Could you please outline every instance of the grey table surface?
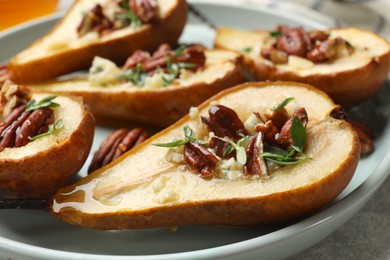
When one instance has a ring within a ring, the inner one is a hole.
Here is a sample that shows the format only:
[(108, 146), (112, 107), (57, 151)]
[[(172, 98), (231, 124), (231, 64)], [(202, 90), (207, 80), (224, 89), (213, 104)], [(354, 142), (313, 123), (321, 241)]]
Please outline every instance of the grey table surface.
[(356, 260), (363, 259), (376, 259), (381, 260), (390, 259), (390, 177), (388, 177), (371, 199), (368, 202), (356, 215), (338, 230), (312, 247), (288, 259), (290, 260), (309, 259), (352, 259)]

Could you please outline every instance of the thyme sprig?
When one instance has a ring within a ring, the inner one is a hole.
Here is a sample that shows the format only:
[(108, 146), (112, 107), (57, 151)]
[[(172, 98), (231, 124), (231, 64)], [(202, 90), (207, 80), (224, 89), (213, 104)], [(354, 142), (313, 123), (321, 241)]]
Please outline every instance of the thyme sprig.
[(283, 100), (283, 101), (276, 105), (270, 110), (275, 111), (284, 107), (293, 100), (294, 100), (294, 97), (290, 97)]
[(239, 163), (243, 165), (245, 164), (247, 160), (247, 156), (245, 147), (242, 144), (251, 136), (245, 136), (245, 135), (241, 133), (237, 133), (242, 137), (236, 142), (232, 141), (233, 140), (228, 140), (228, 141), (230, 144), (226, 149), (223, 154), (223, 157), (225, 157), (230, 154), (233, 150), (236, 150), (236, 158)]
[(58, 119), (60, 120), (56, 120), (54, 124), (49, 125), (48, 130), (47, 132), (40, 134), (30, 138), (30, 141), (34, 141), (45, 136), (47, 136), (53, 134), (54, 132), (55, 131), (60, 129), (63, 128), (64, 124), (62, 120), (63, 119)]
[(299, 163), (299, 162), (310, 158), (305, 154), (303, 150), (306, 143), (306, 131), (305, 127), (302, 123), (296, 115), (292, 121), (291, 132), (292, 143), (287, 151), (275, 146), (267, 145), (266, 147), (266, 151), (260, 155), (263, 158), (278, 164), (283, 165), (289, 165)]
[(184, 134), (184, 139), (174, 140), (176, 141), (165, 143), (160, 143), (154, 144), (155, 146), (171, 148), (172, 147), (177, 147), (183, 145), (187, 144), (185, 143), (193, 142), (198, 143), (202, 145), (206, 145), (207, 143), (207, 142), (200, 140), (194, 137), (194, 131), (187, 125), (186, 124), (183, 128)]
[(148, 76), (146, 71), (145, 73), (142, 68), (142, 65), (139, 63), (134, 67), (127, 70), (122, 73), (119, 77), (120, 80), (130, 81), (130, 82), (139, 87), (143, 87), (145, 84), (147, 76)]
[(139, 27), (142, 25), (142, 21), (139, 18), (131, 9), (129, 5), (128, 1), (121, 1), (120, 5), (125, 12), (126, 13), (120, 13), (115, 16), (118, 19), (124, 24), (128, 23), (135, 28)]
[(26, 111), (32, 111), (44, 108), (52, 108), (60, 106), (58, 103), (51, 101), (57, 97), (58, 96), (51, 95), (44, 98), (38, 102), (34, 99), (32, 99), (27, 103), (26, 107)]

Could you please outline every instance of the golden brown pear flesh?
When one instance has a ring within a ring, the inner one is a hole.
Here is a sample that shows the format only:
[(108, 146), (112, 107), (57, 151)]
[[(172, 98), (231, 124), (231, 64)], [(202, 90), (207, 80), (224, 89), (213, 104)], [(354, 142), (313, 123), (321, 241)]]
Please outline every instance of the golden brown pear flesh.
[(115, 30), (101, 38), (95, 37), (93, 33), (89, 33), (80, 38), (77, 35), (76, 27), (80, 24), (82, 18), (82, 14), (94, 7), (96, 3), (104, 4), (111, 0), (104, 0), (95, 1), (85, 0), (76, 0), (64, 17), (49, 33), (19, 53), (10, 60), (8, 68), (9, 78), (16, 83), (25, 84), (53, 79), (59, 76), (72, 72), (88, 68), (95, 56), (99, 56), (107, 58), (116, 62), (121, 63), (136, 50), (141, 49), (152, 51), (156, 49), (162, 43), (176, 44), (177, 40), (181, 34), (187, 19), (187, 5), (185, 0), (158, 0), (160, 18), (155, 22), (143, 25), (137, 28), (127, 27), (125, 29)]
[[(175, 124), (152, 137), (112, 163), (86, 177), (74, 185), (62, 188), (53, 197), (51, 210), (54, 215), (69, 223), (95, 229), (122, 229), (201, 224), (246, 225), (257, 225), (290, 220), (312, 212), (330, 202), (344, 189), (351, 179), (357, 166), (360, 152), (360, 145), (357, 135), (347, 122), (328, 116), (336, 107), (332, 100), (324, 93), (307, 85), (288, 82), (275, 82), (273, 83), (247, 83), (224, 91), (198, 106), (199, 114), (184, 117)], [(204, 179), (188, 170), (183, 164), (170, 163), (165, 159), (167, 148), (158, 147), (152, 144), (170, 142), (175, 139), (183, 139), (183, 126), (188, 125), (197, 133), (204, 128), (198, 117), (208, 115), (208, 108), (214, 104), (221, 104), (234, 109), (243, 121), (255, 111), (263, 113), (290, 96), (296, 98), (285, 107), (291, 113), (294, 108), (301, 106), (306, 108), (308, 115), (306, 154), (311, 158), (295, 165), (282, 167), (271, 173), (269, 179), (249, 178), (225, 179), (218, 178)]]
[(302, 59), (291, 59), (296, 62), (276, 65), (269, 61), (261, 58), (260, 51), (266, 40), (270, 37), (268, 31), (246, 31), (227, 28), (219, 28), (215, 40), (215, 45), (222, 48), (239, 51), (249, 48), (251, 48), (250, 52), (245, 54), (245, 63), (247, 68), (256, 80), (278, 80), (302, 82), (312, 85), (326, 92), (334, 99), (336, 103), (346, 106), (350, 106), (355, 105), (372, 97), (380, 88), (388, 76), (390, 65), (390, 45), (387, 40), (372, 32), (357, 28), (350, 27), (348, 28), (337, 28), (329, 29), (330, 37), (340, 37), (350, 43), (353, 47), (355, 51), (352, 55), (344, 55), (331, 62), (315, 64), (311, 63), (307, 60), (302, 62)]
[(205, 67), (187, 78), (177, 80), (174, 86), (155, 88), (148, 86), (142, 88), (134, 86), (129, 87), (128, 84), (118, 83), (107, 86), (99, 86), (91, 85), (87, 78), (82, 78), (31, 85), (34, 92), (49, 92), (63, 94), (79, 95), (84, 97), (86, 102), (90, 107), (94, 115), (99, 118), (114, 118), (142, 123), (157, 126), (167, 126), (175, 122), (183, 116), (188, 113), (190, 107), (199, 105), (200, 103), (226, 88), (245, 82), (242, 66), (242, 56), (232, 51), (218, 50), (205, 50), (206, 61)]
[[(87, 108), (81, 97), (77, 97), (57, 96), (55, 100), (60, 106), (53, 109), (56, 120), (62, 119), (63, 123), (63, 127), (54, 131), (50, 135), (42, 137), (23, 146), (18, 148), (7, 148), (0, 152), (0, 199), (42, 199), (47, 198), (51, 195), (59, 188), (68, 184), (71, 179), (75, 176), (83, 165), (90, 151), (92, 144), (94, 133), (94, 118)], [(32, 98), (38, 101), (49, 95), (47, 94), (34, 94)]]

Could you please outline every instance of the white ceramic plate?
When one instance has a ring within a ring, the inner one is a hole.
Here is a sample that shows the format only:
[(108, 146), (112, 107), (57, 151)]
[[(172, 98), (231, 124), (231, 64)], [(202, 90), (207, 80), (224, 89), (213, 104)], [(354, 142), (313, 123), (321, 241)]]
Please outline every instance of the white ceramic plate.
[[(142, 230), (112, 231), (98, 231), (85, 229), (64, 223), (44, 211), (24, 210), (2, 210), (0, 216), (0, 259), (178, 259), (237, 258), (241, 259), (250, 258), (283, 258), (297, 253), (311, 246), (334, 231), (354, 215), (369, 199), (386, 177), (390, 168), (390, 154), (387, 149), (390, 145), (390, 128), (388, 120), (390, 113), (390, 84), (386, 83), (382, 90), (373, 100), (362, 105), (352, 111), (353, 116), (358, 117), (372, 125), (377, 135), (375, 152), (368, 157), (361, 160), (356, 173), (350, 184), (336, 200), (322, 210), (303, 220), (285, 225), (264, 227), (237, 228), (218, 226), (202, 226), (180, 227), (175, 233), (166, 228)], [(248, 5), (218, 4), (207, 1), (196, 1), (196, 7), (218, 25), (230, 26), (250, 29), (257, 28), (274, 28), (277, 24), (302, 25), (308, 28), (324, 26), (313, 21), (272, 9), (266, 9)], [(49, 30), (60, 16), (53, 16), (20, 26), (0, 34), (0, 62), (4, 63), (13, 55)], [(211, 47), (214, 34), (210, 28), (201, 23), (196, 18), (191, 17), (182, 38), (186, 42), (200, 41)], [(115, 128), (97, 126), (93, 151), (97, 148), (103, 138)], [(87, 171), (85, 166), (80, 172), (81, 176)]]

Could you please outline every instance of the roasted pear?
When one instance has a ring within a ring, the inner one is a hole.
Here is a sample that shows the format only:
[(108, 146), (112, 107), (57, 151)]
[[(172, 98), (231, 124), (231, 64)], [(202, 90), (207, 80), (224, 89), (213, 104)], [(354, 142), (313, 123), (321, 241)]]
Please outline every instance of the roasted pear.
[(352, 106), (372, 97), (379, 89), (388, 76), (390, 65), (390, 45), (387, 40), (372, 32), (357, 28), (333, 28), (325, 31), (317, 30), (305, 31), (301, 28), (289, 28), (285, 26), (280, 26), (272, 31), (246, 31), (227, 28), (220, 28), (215, 39), (215, 46), (245, 53), (246, 66), (256, 80), (283, 80), (301, 82), (313, 85), (329, 94), (336, 102), (345, 106)]
[(94, 115), (99, 118), (113, 118), (157, 126), (167, 126), (175, 122), (187, 113), (191, 106), (196, 106), (213, 95), (224, 89), (243, 83), (245, 79), (242, 68), (242, 56), (232, 51), (218, 50), (209, 50), (199, 45), (182, 45), (174, 49), (164, 43), (156, 52), (150, 53), (139, 50), (129, 57), (124, 65), (119, 68), (109, 60), (96, 57), (90, 70), (88, 77), (84, 75), (76, 78), (33, 85), (33, 91), (80, 95), (84, 97)]
[[(26, 89), (22, 90), (7, 80), (3, 87), (7, 85), (8, 91), (1, 92), (1, 101), (7, 100), (3, 111), (6, 115), (0, 124), (0, 200), (15, 199), (46, 199), (60, 187), (66, 185), (78, 172), (87, 158), (91, 147), (94, 133), (94, 118), (87, 108), (81, 97), (55, 96), (45, 93), (29, 95), (20, 94)], [(24, 103), (25, 97), (29, 97), (29, 103)]]
[(187, 14), (187, 5), (185, 0), (158, 0), (124, 1), (102, 0), (97, 1), (77, 0), (64, 17), (50, 32), (19, 53), (10, 60), (8, 68), (9, 78), (17, 83), (26, 83), (39, 82), (50, 79), (72, 72), (88, 68), (95, 56), (108, 58), (118, 63), (123, 62), (125, 58), (138, 49), (153, 50), (157, 48), (159, 44), (165, 43), (175, 44), (185, 25)]
[(71, 186), (62, 188), (52, 197), (51, 210), (54, 215), (69, 223), (95, 229), (120, 229), (201, 224), (256, 225), (292, 220), (310, 213), (329, 203), (344, 189), (351, 179), (358, 164), (360, 148), (358, 137), (345, 118), (345, 113), (325, 93), (308, 85), (289, 82), (248, 83), (223, 91), (197, 107), (175, 124), (150, 138), (114, 161)]

